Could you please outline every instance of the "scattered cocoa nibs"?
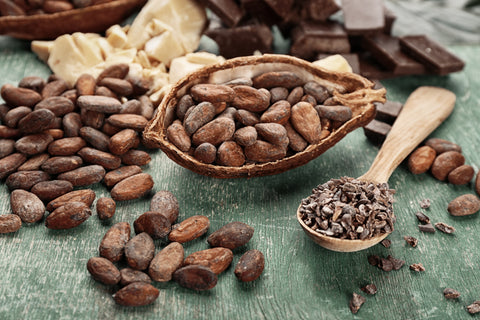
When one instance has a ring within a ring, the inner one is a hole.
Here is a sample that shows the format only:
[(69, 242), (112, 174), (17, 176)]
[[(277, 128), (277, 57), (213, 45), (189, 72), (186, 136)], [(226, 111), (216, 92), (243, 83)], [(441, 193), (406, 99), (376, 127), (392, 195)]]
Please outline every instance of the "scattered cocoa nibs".
[(435, 223), (435, 227), (442, 232), (447, 234), (451, 234), (455, 232), (455, 228), (445, 223), (441, 222), (437, 223)]
[(423, 263), (415, 263), (409, 266), (410, 270), (412, 270), (416, 272), (421, 272), (425, 271), (425, 267), (421, 264)]
[(411, 236), (404, 236), (404, 240), (412, 247), (416, 247), (418, 243), (418, 239), (415, 238)]
[(393, 270), (398, 270), (403, 267), (403, 266), (405, 263), (405, 261), (400, 259), (394, 258), (393, 256), (389, 255), (388, 254), (387, 259), (391, 262), (393, 266)]
[(356, 293), (353, 293), (353, 295), (349, 303), (349, 307), (352, 313), (355, 314), (356, 314), (362, 305), (366, 302), (366, 298)]
[(391, 245), (391, 240), (389, 239), (385, 239), (381, 241), (381, 243), (385, 248), (389, 248)]
[(443, 292), (445, 298), (448, 299), (455, 299), (459, 297), (460, 297), (460, 292), (457, 291), (457, 290), (450, 288), (445, 288)]
[(377, 290), (377, 289), (376, 285), (372, 283), (373, 284), (368, 284), (361, 288), (362, 291), (370, 295), (372, 295), (376, 294)]
[(429, 224), (418, 225), (419, 230), (423, 232), (431, 233), (435, 233), (435, 229), (433, 225), (431, 223), (427, 223)]
[(418, 220), (422, 223), (426, 224), (430, 223), (430, 218), (423, 213), (418, 211), (418, 212), (415, 213), (416, 216)]
[(468, 312), (471, 314), (475, 314), (480, 312), (480, 300), (476, 300), (478, 301), (475, 301), (471, 304), (466, 307)]
[(393, 270), (394, 268), (394, 266), (391, 260), (385, 258), (381, 258), (379, 263), (378, 266), (380, 268), (384, 271), (388, 272)]
[(431, 200), (429, 199), (424, 199), (422, 200), (421, 200), (419, 204), (422, 209), (427, 209), (429, 208), (431, 204)]
[(378, 265), (380, 261), (380, 257), (377, 255), (371, 255), (367, 257), (369, 264), (373, 266), (378, 266)]

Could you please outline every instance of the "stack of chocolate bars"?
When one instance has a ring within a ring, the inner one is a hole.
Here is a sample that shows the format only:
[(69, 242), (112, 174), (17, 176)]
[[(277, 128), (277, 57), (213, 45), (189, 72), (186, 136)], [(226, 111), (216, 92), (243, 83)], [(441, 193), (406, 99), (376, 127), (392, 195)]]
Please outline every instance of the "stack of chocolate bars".
[[(376, 80), (409, 75), (446, 75), (453, 72), (462, 71), (465, 63), (442, 46), (425, 35), (411, 35), (399, 37), (392, 35), (392, 27), (396, 19), (395, 15), (385, 7), (383, 0), (317, 0), (199, 0), (211, 11), (209, 25), (204, 34), (217, 42), (219, 49), (219, 54), (227, 58), (250, 55), (257, 51), (261, 53), (271, 53), (273, 40), (272, 26), (276, 25), (284, 37), (290, 39), (289, 54), (311, 61), (321, 59), (332, 54), (340, 54), (348, 61), (354, 72), (372, 80)], [(400, 102), (388, 101), (384, 104), (377, 104), (377, 118), (364, 127), (365, 134), (372, 143), (380, 145), (384, 140), (402, 107)]]
[(272, 26), (276, 25), (282, 33), (284, 37), (290, 39), (290, 54), (311, 61), (316, 60), (330, 54), (341, 54), (349, 61), (355, 72), (371, 79), (379, 79), (407, 75), (431, 74), (442, 75), (462, 70), (464, 66), (464, 62), (425, 35), (416, 35), (397, 37), (391, 33), (396, 16), (386, 8), (382, 0), (342, 0), (340, 5), (334, 0), (199, 0), (211, 11), (210, 24), (205, 33), (219, 45), (219, 54), (227, 58), (254, 54), (255, 50), (264, 53), (272, 52)]

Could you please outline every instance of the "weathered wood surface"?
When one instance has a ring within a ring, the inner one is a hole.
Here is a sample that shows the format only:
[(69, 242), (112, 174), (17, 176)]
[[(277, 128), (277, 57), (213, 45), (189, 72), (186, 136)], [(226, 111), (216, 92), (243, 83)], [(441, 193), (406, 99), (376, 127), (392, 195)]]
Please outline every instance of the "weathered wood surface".
[[(296, 221), (295, 213), (301, 199), (309, 195), (312, 188), (334, 177), (362, 175), (368, 168), (379, 150), (367, 141), (361, 130), (356, 130), (320, 157), (304, 166), (279, 175), (252, 179), (220, 180), (197, 175), (175, 164), (159, 151), (152, 153), (153, 160), (144, 170), (154, 176), (155, 191), (168, 190), (174, 193), (180, 202), (180, 220), (195, 214), (203, 214), (211, 219), (210, 233), (226, 223), (237, 220), (247, 223), (255, 228), (254, 236), (246, 248), (235, 251), (234, 265), (246, 249), (257, 248), (265, 254), (266, 267), (262, 276), (253, 283), (239, 283), (234, 275), (232, 266), (219, 276), (218, 286), (207, 292), (195, 292), (180, 287), (175, 283), (155, 284), (161, 295), (153, 305), (137, 308), (118, 307), (110, 296), (116, 289), (96, 282), (91, 278), (86, 269), (87, 259), (98, 254), (98, 243), (111, 224), (121, 221), (133, 222), (136, 217), (149, 208), (149, 198), (119, 203), (112, 222), (102, 223), (95, 215), (79, 227), (69, 231), (48, 230), (40, 223), (22, 227), (16, 234), (0, 235), (0, 319), (276, 319), (471, 319), (465, 306), (480, 298), (480, 218), (478, 214), (468, 217), (451, 217), (446, 210), (448, 202), (460, 194), (474, 193), (473, 185), (455, 186), (435, 180), (430, 174), (412, 175), (403, 163), (391, 176), (390, 185), (397, 190), (395, 209), (397, 218), (396, 229), (389, 237), (393, 245), (388, 249), (380, 245), (357, 253), (338, 253), (323, 249), (308, 239)], [(421, 76), (383, 81), (390, 99), (404, 102), (410, 92), (420, 85), (442, 86), (457, 93), (457, 103), (452, 115), (430, 136), (451, 140), (461, 145), (468, 163), (473, 165), (477, 171), (480, 164), (479, 144), (480, 90), (479, 66), (480, 46), (456, 46), (450, 48), (468, 63), (465, 71), (445, 77)], [(15, 84), (25, 75), (48, 76), (50, 70), (29, 52), (29, 43), (0, 37), (0, 85), (7, 83)], [(423, 211), (435, 222), (444, 222), (457, 228), (455, 234), (425, 234), (418, 231), (414, 212), (421, 210), (418, 202), (426, 198), (431, 199), (431, 208)], [(400, 270), (387, 273), (368, 264), (367, 255), (389, 255), (406, 260), (406, 265)], [(367, 300), (357, 315), (352, 315), (347, 305), (353, 291), (365, 295)], [(1, 214), (10, 212), (8, 191), (3, 181), (0, 186)], [(208, 247), (205, 236), (185, 245), (186, 254)], [(359, 288), (368, 283), (375, 283), (379, 290), (375, 296), (366, 296)], [(458, 300), (446, 300), (442, 293), (447, 286), (462, 293)], [(418, 247), (412, 248), (402, 239), (406, 234), (419, 239)], [(409, 270), (408, 265), (419, 262), (425, 266), (426, 272), (418, 273)], [(94, 187), (98, 197), (108, 196), (108, 190), (101, 184)], [(157, 240), (157, 251), (166, 243)]]

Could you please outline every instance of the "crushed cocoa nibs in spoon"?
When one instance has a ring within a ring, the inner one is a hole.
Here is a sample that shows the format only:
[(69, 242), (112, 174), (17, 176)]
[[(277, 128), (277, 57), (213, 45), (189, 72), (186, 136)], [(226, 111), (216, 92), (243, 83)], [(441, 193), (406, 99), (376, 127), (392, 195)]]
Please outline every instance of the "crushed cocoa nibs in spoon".
[(389, 188), (388, 183), (377, 184), (348, 177), (343, 177), (339, 179), (333, 179), (313, 189), (312, 194), (301, 202), (300, 210), (301, 218), (308, 227), (322, 235), (345, 239), (368, 239), (383, 234), (392, 232), (395, 219), (393, 212), (393, 195), (395, 191)]

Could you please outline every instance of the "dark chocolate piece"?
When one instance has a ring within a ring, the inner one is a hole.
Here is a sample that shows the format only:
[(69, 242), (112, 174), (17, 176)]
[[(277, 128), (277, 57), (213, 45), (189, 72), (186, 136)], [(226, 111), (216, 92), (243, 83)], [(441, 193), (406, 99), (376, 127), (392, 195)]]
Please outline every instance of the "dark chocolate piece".
[(344, 23), (347, 33), (353, 35), (377, 33), (383, 31), (385, 24), (383, 0), (342, 0), (342, 8), (344, 19)]
[(448, 51), (438, 43), (430, 39), (424, 35), (413, 35), (407, 36), (400, 37), (400, 44), (401, 50), (412, 57), (425, 65), (425, 66), (436, 74), (441, 75), (445, 75), (449, 73), (460, 71), (464, 68), (464, 62), (456, 56)]
[(335, 0), (303, 0), (301, 7), (301, 11), (300, 15), (303, 20), (326, 21), (329, 17), (341, 9)]
[(374, 119), (365, 126), (363, 127), (365, 136), (374, 144), (377, 145), (381, 145), (390, 131), (392, 127), (388, 124)]
[(218, 44), (219, 50), (219, 54), (228, 59), (239, 56), (246, 56), (251, 55), (257, 50), (263, 53), (270, 53), (272, 50), (271, 46), (273, 41), (273, 38), (270, 27), (264, 24), (250, 24), (248, 25), (243, 25), (232, 28), (210, 28), (205, 31), (205, 35), (211, 38)]
[(381, 33), (376, 35), (367, 37), (364, 38), (363, 44), (366, 50), (370, 52), (373, 57), (383, 66), (387, 69), (392, 71), (396, 75), (402, 75), (425, 74), (425, 68), (422, 64), (406, 55), (401, 51), (398, 38)]
[(292, 7), (294, 3), (294, 0), (241, 0), (241, 4), (251, 16), (255, 17), (270, 26), (279, 23), (288, 16)]
[[(340, 55), (347, 60), (352, 69), (352, 72), (355, 73), (359, 74), (360, 72), (360, 65), (359, 61), (358, 54), (354, 53), (341, 53)], [(333, 54), (329, 54), (321, 53), (317, 55), (317, 59), (320, 60), (332, 55)]]
[(224, 24), (230, 27), (236, 26), (240, 21), (243, 17), (244, 13), (240, 7), (234, 0), (200, 0), (201, 3), (208, 8), (218, 16)]
[(390, 35), (391, 35), (392, 31), (393, 25), (397, 17), (396, 16), (393, 12), (386, 7), (384, 5), (384, 9), (385, 25), (383, 31), (383, 33)]
[(394, 73), (385, 69), (375, 61), (368, 52), (364, 52), (359, 55), (360, 73), (363, 76), (371, 80), (378, 80), (390, 78), (394, 77)]
[(317, 53), (350, 53), (350, 46), (347, 35), (341, 24), (334, 22), (301, 22), (292, 32), (292, 44), (290, 50), (290, 54), (304, 59), (311, 60), (315, 59)]
[(374, 103), (376, 107), (376, 114), (375, 119), (389, 124), (392, 125), (400, 112), (403, 106), (403, 103), (388, 100), (384, 103)]

